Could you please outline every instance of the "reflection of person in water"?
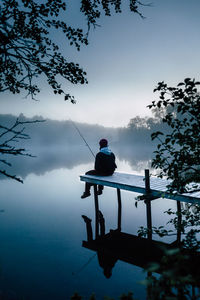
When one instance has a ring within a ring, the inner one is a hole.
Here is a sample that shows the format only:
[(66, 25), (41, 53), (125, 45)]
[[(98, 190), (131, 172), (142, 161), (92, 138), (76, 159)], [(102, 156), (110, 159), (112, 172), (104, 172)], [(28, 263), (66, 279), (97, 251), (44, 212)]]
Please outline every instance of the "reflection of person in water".
[(112, 274), (112, 270), (114, 266), (117, 261), (117, 258), (116, 258), (110, 254), (105, 252), (102, 250), (98, 251), (97, 250), (98, 262), (99, 260), (99, 265), (103, 268), (104, 272), (103, 272), (106, 278), (110, 278)]
[[(101, 250), (97, 250), (97, 254), (99, 265), (103, 268), (103, 272), (106, 278), (110, 278), (112, 274), (112, 269), (117, 261), (117, 258), (116, 258), (110, 253), (102, 248), (103, 246), (99, 249)], [(85, 215), (81, 215), (84, 220), (86, 224), (87, 236), (87, 242), (89, 246), (89, 250), (90, 248), (90, 246), (92, 246), (91, 250), (92, 249), (94, 244), (93, 243), (93, 238), (91, 222), (92, 220), (86, 216)], [(105, 221), (102, 213), (99, 211), (100, 224), (101, 230), (101, 236), (104, 236), (105, 234)]]
[[(87, 172), (86, 171), (86, 175), (92, 175), (109, 176), (113, 174), (117, 166), (116, 167), (115, 160), (115, 156), (108, 147), (108, 141), (105, 139), (101, 139), (99, 143), (100, 147), (100, 151), (97, 154), (95, 159), (95, 163), (94, 170), (91, 170)], [(82, 199), (87, 197), (90, 196), (90, 187), (93, 185), (90, 183), (86, 183), (85, 186), (85, 190), (82, 196), (81, 197)], [(98, 185), (98, 195), (101, 195), (103, 190), (103, 186), (102, 185)]]

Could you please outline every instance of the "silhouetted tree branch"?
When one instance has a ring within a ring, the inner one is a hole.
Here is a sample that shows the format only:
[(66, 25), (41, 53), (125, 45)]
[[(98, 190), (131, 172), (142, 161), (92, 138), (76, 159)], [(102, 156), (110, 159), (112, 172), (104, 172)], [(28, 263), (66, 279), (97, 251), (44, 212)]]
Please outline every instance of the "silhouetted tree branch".
[[(102, 1), (96, 0), (80, 0), (80, 10), (85, 17), (88, 29), (85, 34), (81, 28), (74, 28), (68, 24), (64, 17), (63, 13), (66, 9), (67, 1), (59, 0), (45, 0), (40, 2), (32, 0), (2, 0), (0, 6), (0, 92), (9, 91), (14, 94), (19, 93), (24, 90), (34, 99), (35, 95), (40, 92), (40, 88), (37, 82), (40, 75), (44, 75), (48, 84), (52, 87), (54, 94), (63, 94), (66, 100), (71, 100), (74, 104), (75, 100), (67, 91), (63, 89), (60, 82), (60, 77), (73, 84), (83, 84), (87, 83), (86, 74), (78, 64), (68, 60), (61, 52), (58, 45), (53, 39), (52, 30), (61, 31), (69, 46), (74, 46), (79, 52), (81, 45), (88, 45), (88, 34), (91, 26), (97, 26), (97, 21), (103, 12), (110, 17), (112, 8), (117, 13), (121, 12), (121, 0), (106, 0)], [(130, 0), (130, 11), (143, 17), (138, 7), (143, 5), (140, 1), (134, 0)]]
[[(17, 143), (21, 140), (25, 140), (30, 139), (29, 135), (25, 133), (25, 129), (24, 125), (27, 124), (31, 124), (35, 123), (44, 122), (43, 120), (25, 121), (21, 121), (17, 118), (14, 124), (11, 127), (0, 125), (0, 158), (1, 156), (0, 163), (0, 173), (5, 176), (16, 180), (22, 183), (24, 183), (22, 179), (15, 175), (10, 174), (7, 170), (5, 170), (3, 166), (7, 166), (11, 167), (12, 166), (10, 162), (9, 161), (9, 155), (20, 156), (24, 156), (35, 157), (27, 152), (25, 148), (16, 147), (15, 143)], [(4, 160), (3, 156), (7, 156)]]

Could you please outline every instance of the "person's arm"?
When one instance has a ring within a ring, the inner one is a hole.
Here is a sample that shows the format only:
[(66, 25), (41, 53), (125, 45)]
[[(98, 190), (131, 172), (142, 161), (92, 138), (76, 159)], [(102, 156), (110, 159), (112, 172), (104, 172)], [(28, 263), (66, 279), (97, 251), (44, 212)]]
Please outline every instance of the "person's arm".
[(99, 154), (98, 152), (95, 158), (95, 167), (94, 165), (95, 170), (99, 170), (100, 166), (100, 159)]
[(117, 167), (115, 160), (115, 156), (113, 152), (112, 154), (115, 167), (116, 169)]

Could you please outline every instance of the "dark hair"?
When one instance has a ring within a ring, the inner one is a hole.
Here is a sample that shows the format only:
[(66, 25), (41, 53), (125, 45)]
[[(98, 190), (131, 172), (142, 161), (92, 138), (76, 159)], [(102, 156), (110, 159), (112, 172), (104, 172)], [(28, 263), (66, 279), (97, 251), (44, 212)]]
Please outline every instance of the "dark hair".
[(99, 143), (99, 144), (101, 148), (109, 146), (108, 145), (108, 141), (105, 139), (101, 139)]

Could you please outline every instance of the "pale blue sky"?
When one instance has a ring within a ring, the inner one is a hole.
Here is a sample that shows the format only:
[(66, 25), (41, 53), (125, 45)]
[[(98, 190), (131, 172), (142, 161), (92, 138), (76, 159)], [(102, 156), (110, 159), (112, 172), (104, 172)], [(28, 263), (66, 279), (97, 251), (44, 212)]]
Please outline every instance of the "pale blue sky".
[[(137, 115), (143, 116), (150, 115), (150, 111), (145, 107), (156, 97), (152, 92), (158, 81), (164, 80), (171, 85), (175, 85), (186, 77), (200, 79), (200, 0), (152, 0), (152, 7), (144, 7), (142, 10), (147, 19), (141, 19), (137, 14), (132, 14), (125, 9), (123, 13), (109, 17), (103, 17), (100, 21), (101, 26), (91, 30), (89, 38), (90, 44), (78, 53), (66, 45), (59, 36), (63, 52), (68, 57), (81, 64), (88, 74), (89, 84), (84, 86), (76, 86), (66, 85), (78, 101), (76, 106), (64, 101), (62, 96), (55, 96), (45, 84), (42, 91), (37, 97), (41, 101), (33, 101), (29, 99), (22, 99), (22, 95), (14, 96), (7, 94), (1, 95), (1, 113), (12, 113), (17, 115), (22, 112), (27, 116), (41, 115), (47, 118), (62, 120), (70, 118), (77, 121), (99, 124), (107, 126), (124, 126), (128, 124), (129, 120)], [(71, 20), (76, 24), (83, 24), (75, 6), (71, 13)], [(74, 0), (74, 3), (78, 6), (79, 0)]]

